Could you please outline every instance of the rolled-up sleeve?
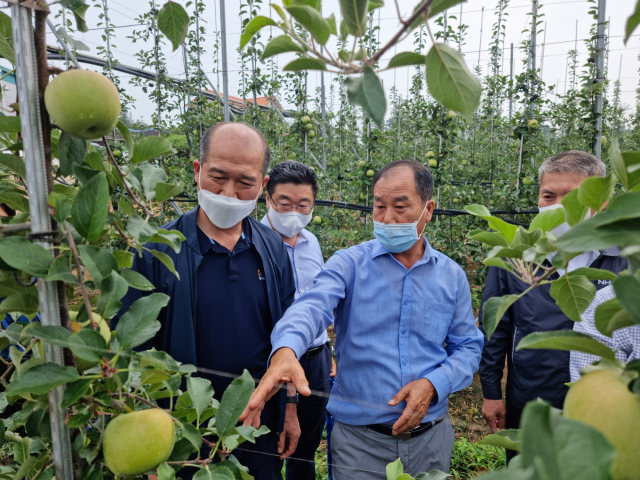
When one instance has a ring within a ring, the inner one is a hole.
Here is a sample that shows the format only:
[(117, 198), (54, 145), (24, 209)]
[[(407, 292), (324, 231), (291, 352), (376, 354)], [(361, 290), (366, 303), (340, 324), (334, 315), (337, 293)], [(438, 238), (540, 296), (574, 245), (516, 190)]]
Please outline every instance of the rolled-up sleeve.
[(271, 335), (272, 349), (271, 355), (281, 348), (287, 347), (292, 349), (299, 359), (314, 340), (334, 322), (333, 311), (341, 300), (345, 297), (352, 273), (351, 261), (339, 251), (329, 259), (315, 279), (313, 287), (302, 296), (298, 298), (277, 323)]
[(432, 383), (440, 399), (448, 397), (451, 393), (467, 387), (472, 383), (474, 373), (478, 370), (483, 346), (483, 335), (476, 325), (472, 308), (470, 288), (465, 273), (460, 268), (458, 272), (457, 285), (457, 296), (456, 305), (451, 323), (445, 340), (447, 356), (446, 360), (424, 377)]

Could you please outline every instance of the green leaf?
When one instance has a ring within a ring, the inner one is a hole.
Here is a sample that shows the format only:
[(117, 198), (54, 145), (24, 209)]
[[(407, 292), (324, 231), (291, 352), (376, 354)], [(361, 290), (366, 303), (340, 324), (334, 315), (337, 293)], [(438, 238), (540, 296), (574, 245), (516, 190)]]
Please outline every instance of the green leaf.
[(47, 393), (58, 386), (77, 380), (79, 377), (78, 373), (73, 367), (65, 367), (52, 363), (48, 362), (36, 366), (28, 370), (12, 381), (6, 389), (7, 395), (12, 396), (23, 394), (43, 395)]
[(127, 228), (128, 232), (133, 236), (138, 244), (144, 244), (151, 240), (151, 239), (157, 232), (157, 227), (150, 224), (139, 216), (135, 215), (130, 217), (129, 222)]
[(608, 176), (602, 178), (600, 177), (589, 177), (583, 181), (578, 189), (578, 198), (581, 204), (599, 212), (610, 198), (617, 180), (613, 174), (609, 174)]
[(68, 408), (77, 402), (80, 398), (86, 394), (89, 389), (89, 387), (93, 381), (93, 379), (81, 379), (70, 383), (66, 386), (63, 398), (61, 404), (61, 408)]
[(382, 0), (369, 0), (368, 13), (370, 13), (376, 9), (384, 6), (384, 1)]
[(563, 198), (561, 202), (564, 208), (566, 221), (572, 227), (584, 219), (587, 212), (588, 208), (581, 203), (579, 199), (579, 190), (575, 189), (567, 193)]
[(580, 275), (569, 276), (566, 275), (554, 281), (551, 285), (550, 294), (568, 318), (577, 322), (581, 321), (580, 315), (588, 308), (596, 294), (596, 288), (590, 280), (586, 276)]
[(154, 293), (148, 296), (143, 297), (134, 302), (130, 308), (120, 319), (116, 328), (116, 335), (122, 349), (126, 350), (141, 345), (154, 336), (161, 326), (157, 319), (160, 310), (168, 304), (169, 298), (166, 294)]
[(225, 467), (221, 467), (214, 464), (211, 464), (203, 467), (194, 474), (193, 480), (234, 480), (233, 473), (229, 469)]
[(6, 190), (0, 191), (0, 203), (5, 203), (12, 208), (18, 211), (27, 213), (30, 211), (29, 207), (28, 198), (25, 196), (26, 192), (22, 190), (15, 188), (11, 188)]
[[(116, 259), (118, 267), (125, 269), (131, 268), (133, 264), (134, 254), (131, 252), (126, 252), (122, 250), (114, 250), (113, 255)], [(124, 275), (122, 276), (126, 279)]]
[(71, 335), (68, 340), (70, 348), (76, 357), (77, 357), (88, 362), (99, 362), (106, 353), (108, 352), (106, 343), (103, 337), (96, 331), (89, 329), (83, 329), (78, 332)]
[(20, 117), (16, 116), (8, 116), (0, 115), (0, 132), (21, 132), (21, 122)]
[(85, 33), (89, 31), (89, 29), (85, 20), (85, 16), (87, 9), (88, 11), (89, 6), (85, 4), (73, 10), (74, 18), (76, 22), (76, 29), (81, 32)]
[(544, 211), (536, 215), (531, 222), (529, 226), (529, 231), (533, 231), (539, 229), (545, 233), (552, 230), (565, 222), (565, 213), (562, 207), (550, 210)]
[(593, 268), (583, 267), (572, 271), (568, 273), (569, 277), (581, 275), (591, 280), (614, 280), (619, 277), (610, 271)]
[(134, 146), (134, 153), (130, 160), (131, 165), (135, 165), (140, 163), (160, 156), (172, 152), (172, 146), (170, 141), (164, 138), (154, 136), (150, 136), (144, 138)]
[(69, 261), (70, 261), (70, 258), (66, 256), (61, 256), (56, 258), (49, 268), (47, 277), (46, 278), (47, 281), (62, 281), (69, 284), (74, 284), (78, 283), (77, 277), (72, 273)]
[(152, 254), (162, 263), (179, 279), (180, 279), (179, 273), (176, 270), (172, 258), (168, 255), (166, 253), (155, 250), (149, 250), (151, 254)]
[(189, 423), (184, 423), (181, 425), (182, 433), (183, 437), (186, 438), (199, 452), (202, 442), (202, 437), (197, 428), (193, 425)]
[(249, 442), (255, 444), (255, 439), (260, 436), (264, 435), (270, 432), (269, 428), (262, 424), (259, 429), (256, 430), (253, 426), (246, 426), (242, 425), (235, 428), (235, 432), (244, 440)]
[[(258, 15), (253, 18), (247, 25), (244, 30), (240, 38), (240, 50), (242, 50), (247, 44), (260, 30), (266, 26), (279, 26), (275, 21), (268, 17)], [(278, 8), (277, 11), (282, 9)], [(281, 17), (284, 15), (283, 13)]]
[(563, 330), (561, 331), (537, 332), (529, 334), (520, 341), (516, 348), (516, 352), (522, 349), (549, 349), (569, 351), (573, 350), (591, 354), (614, 361), (615, 359), (615, 353), (609, 348), (588, 335), (571, 330)]
[(53, 191), (49, 196), (47, 200), (48, 205), (52, 207), (54, 211), (53, 217), (57, 222), (62, 224), (65, 222), (71, 211), (71, 203), (67, 196), (63, 194)]
[(37, 338), (47, 343), (57, 346), (67, 348), (69, 345), (69, 339), (73, 333), (64, 327), (53, 325), (43, 325), (40, 324), (34, 325), (28, 330), (29, 335)]
[(72, 223), (80, 235), (81, 235), (88, 241), (95, 240), (101, 236), (109, 213), (109, 186), (104, 172), (100, 172), (82, 187), (76, 196), (71, 209)]
[(26, 181), (26, 169), (24, 161), (19, 157), (15, 155), (9, 154), (0, 154), (0, 165), (4, 166), (18, 175), (24, 180)]
[(176, 184), (171, 184), (163, 182), (157, 182), (154, 188), (155, 194), (155, 200), (158, 202), (163, 202), (169, 199), (178, 195), (183, 191), (184, 187), (183, 181)]
[(389, 463), (386, 467), (387, 480), (395, 480), (404, 473), (403, 467), (400, 457), (393, 462)]
[(118, 312), (122, 306), (121, 300), (127, 292), (129, 286), (127, 281), (115, 271), (111, 271), (110, 275), (104, 278), (101, 283), (101, 293), (97, 302), (97, 309), (101, 316), (105, 318), (110, 318)]
[(362, 107), (364, 113), (372, 118), (381, 129), (387, 107), (386, 102), (386, 97), (380, 80), (371, 67), (365, 66), (362, 76), (358, 78), (346, 78), (345, 81), (349, 102), (353, 105), (358, 105)]
[(112, 253), (105, 249), (96, 246), (88, 245), (78, 245), (78, 248), (83, 264), (88, 268), (95, 283), (100, 289), (104, 279), (110, 276), (112, 271), (118, 271), (118, 265), (116, 260)]
[(515, 237), (517, 230), (517, 226), (509, 224), (499, 218), (492, 216), (488, 209), (482, 205), (470, 205), (463, 208), (472, 215), (478, 216), (486, 220), (491, 228), (498, 231), (504, 235), (508, 242), (512, 242)]
[(640, 22), (640, 0), (636, 4), (634, 11), (627, 19), (625, 29), (624, 41), (625, 45), (633, 32)]
[[(451, 478), (448, 473), (438, 470), (434, 469), (427, 472), (420, 473), (416, 476), (416, 480), (447, 480)], [(515, 478), (511, 480), (516, 480)]]
[(478, 231), (479, 232), (473, 232), (468, 235), (469, 238), (475, 240), (492, 247), (501, 246), (507, 248), (509, 247), (509, 243), (503, 235), (499, 233)]
[(15, 66), (15, 55), (13, 45), (3, 37), (0, 37), (0, 55), (9, 61), (13, 65)]
[(209, 380), (197, 377), (189, 377), (187, 380), (187, 390), (189, 393), (193, 406), (197, 413), (199, 419), (202, 414), (209, 406), (214, 395), (214, 391)]
[(155, 243), (160, 243), (165, 244), (171, 246), (176, 253), (179, 253), (181, 249), (181, 244), (185, 239), (183, 234), (177, 230), (173, 230), (169, 231), (168, 230), (160, 229), (148, 240)]
[(632, 317), (636, 323), (640, 323), (640, 274), (632, 275), (624, 275), (612, 281), (612, 285), (617, 298), (621, 305), (628, 313)]
[(58, 144), (58, 157), (60, 164), (59, 173), (64, 176), (68, 176), (72, 174), (74, 165), (80, 165), (83, 163), (87, 149), (87, 141), (73, 136), (63, 131), (62, 130)]
[(595, 312), (595, 326), (601, 333), (609, 337), (612, 337), (614, 331), (618, 329), (635, 325), (640, 322), (635, 322), (629, 313), (624, 309), (616, 297), (597, 306)]
[(330, 35), (331, 31), (329, 24), (315, 8), (307, 5), (293, 5), (289, 6), (285, 6), (285, 8), (294, 19), (305, 28), (320, 45), (325, 45)]
[(462, 113), (470, 122), (473, 114), (479, 104), (482, 91), (481, 84), (468, 69), (462, 54), (456, 50), (443, 43), (435, 43), (430, 50), (426, 58), (426, 77), (429, 90), (433, 98), (446, 108)]
[(145, 277), (136, 271), (125, 268), (119, 272), (121, 277), (126, 281), (129, 286), (138, 290), (146, 291), (150, 291), (155, 289), (154, 285)]
[(500, 268), (513, 272), (513, 268), (512, 265), (499, 258), (495, 257), (491, 258), (487, 258), (483, 260), (483, 264)]
[(297, 52), (304, 53), (305, 51), (301, 46), (296, 43), (287, 35), (282, 35), (272, 39), (265, 47), (262, 56), (262, 60), (282, 53), (293, 52)]
[(230, 434), (236, 425), (240, 416), (248, 403), (255, 386), (255, 382), (247, 370), (245, 369), (241, 377), (234, 379), (224, 393), (216, 414), (216, 429), (219, 437), (224, 438)]
[(157, 480), (176, 480), (176, 473), (174, 469), (166, 463), (162, 463), (164, 464), (159, 465), (157, 469)]
[(340, 0), (340, 6), (344, 23), (348, 33), (358, 38), (364, 36), (367, 31), (367, 17), (369, 0)]
[(304, 57), (292, 61), (283, 67), (283, 71), (287, 71), (298, 72), (304, 70), (326, 70), (326, 66), (325, 62), (319, 59)]
[(158, 15), (157, 24), (159, 29), (172, 43), (173, 47), (173, 51), (177, 50), (188, 34), (189, 20), (189, 16), (185, 10), (180, 4), (170, 1), (168, 1), (161, 9)]
[(508, 429), (499, 431), (494, 434), (486, 435), (479, 443), (483, 445), (487, 445), (502, 448), (518, 451), (520, 446), (519, 435), (519, 431), (516, 429)]
[(0, 315), (17, 311), (26, 314), (33, 314), (38, 312), (39, 308), (38, 298), (37, 295), (21, 294), (14, 294), (4, 299), (0, 304)]
[(495, 297), (491, 298), (483, 305), (483, 326), (487, 335), (487, 339), (490, 340), (493, 333), (497, 327), (498, 324), (511, 305), (521, 297), (518, 295), (507, 295), (509, 296)]
[(9, 265), (14, 268), (25, 272), (30, 275), (38, 277), (46, 277), (50, 267), (54, 260), (53, 256), (49, 252), (39, 245), (37, 245), (22, 237), (13, 236), (0, 239), (0, 258)]
[(412, 52), (401, 52), (393, 57), (389, 62), (387, 68), (394, 68), (406, 66), (411, 65), (424, 65), (426, 61), (426, 56)]
[(330, 29), (330, 33), (333, 35), (337, 35), (337, 27), (336, 22), (335, 15), (333, 12), (330, 16), (325, 18), (325, 19), (329, 25)]
[(134, 154), (134, 144), (132, 135), (128, 128), (122, 121), (118, 121), (116, 127), (120, 133), (123, 138), (128, 154), (128, 158), (132, 158)]

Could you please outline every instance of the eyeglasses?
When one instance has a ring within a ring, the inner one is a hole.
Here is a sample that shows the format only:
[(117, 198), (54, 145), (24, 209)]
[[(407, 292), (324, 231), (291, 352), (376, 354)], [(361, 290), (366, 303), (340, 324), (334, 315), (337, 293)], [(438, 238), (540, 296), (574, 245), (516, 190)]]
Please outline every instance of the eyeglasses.
[(301, 204), (295, 207), (288, 203), (282, 203), (276, 204), (271, 198), (271, 202), (274, 206), (276, 212), (281, 213), (288, 213), (292, 211), (296, 211), (301, 214), (306, 215), (310, 214), (313, 208), (312, 205), (305, 204)]

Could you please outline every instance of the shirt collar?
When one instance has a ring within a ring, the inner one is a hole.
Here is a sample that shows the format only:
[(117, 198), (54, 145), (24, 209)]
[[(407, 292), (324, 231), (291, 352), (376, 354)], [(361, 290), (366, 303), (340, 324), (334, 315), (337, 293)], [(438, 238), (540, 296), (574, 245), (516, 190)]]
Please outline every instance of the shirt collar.
[[(429, 243), (423, 235), (422, 239), (425, 246), (425, 251), (422, 258), (419, 262), (422, 263), (428, 263), (432, 257), (437, 264), (437, 256), (431, 254), (431, 248)], [(373, 244), (372, 253), (372, 258), (387, 254), (388, 255), (393, 255), (389, 252), (388, 252), (378, 240), (375, 240)]]

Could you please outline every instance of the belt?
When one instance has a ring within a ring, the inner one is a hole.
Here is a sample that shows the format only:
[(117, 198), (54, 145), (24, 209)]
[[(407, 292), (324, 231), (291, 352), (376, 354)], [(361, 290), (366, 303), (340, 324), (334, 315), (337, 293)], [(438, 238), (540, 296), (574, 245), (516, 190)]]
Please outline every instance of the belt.
[(325, 344), (324, 344), (308, 349), (301, 357), (301, 359), (309, 359), (313, 358), (317, 356), (322, 352), (325, 347)]
[(401, 433), (397, 435), (393, 435), (392, 430), (392, 426), (384, 424), (375, 424), (367, 425), (368, 428), (378, 433), (400, 439), (405, 440), (412, 438), (419, 437), (444, 420), (444, 418), (439, 418), (434, 421), (427, 422), (418, 426), (411, 430)]

